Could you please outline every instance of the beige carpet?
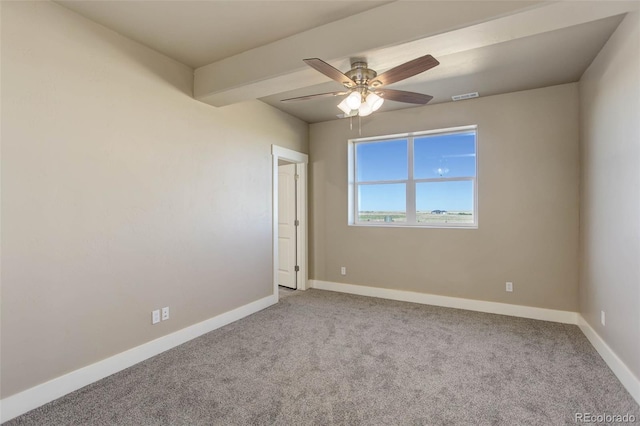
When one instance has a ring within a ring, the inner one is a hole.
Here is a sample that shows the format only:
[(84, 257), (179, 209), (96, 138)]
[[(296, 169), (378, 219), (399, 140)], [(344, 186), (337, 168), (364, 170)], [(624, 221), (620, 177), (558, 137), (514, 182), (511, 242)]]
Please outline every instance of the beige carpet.
[(576, 326), (340, 294), (311, 289), (286, 298), (274, 306), (109, 377), (11, 421), (11, 425), (367, 425), (551, 425), (574, 424), (575, 413), (634, 415), (640, 422), (640, 409)]
[(304, 292), (280, 286), (278, 287), (279, 291), (279, 299), (282, 299), (291, 296), (298, 295), (304, 293)]

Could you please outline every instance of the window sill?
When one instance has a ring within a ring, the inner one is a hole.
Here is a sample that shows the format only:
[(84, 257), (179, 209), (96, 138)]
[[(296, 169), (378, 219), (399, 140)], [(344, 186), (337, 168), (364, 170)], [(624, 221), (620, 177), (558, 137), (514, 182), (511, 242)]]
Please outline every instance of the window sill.
[(478, 224), (453, 225), (455, 224), (433, 224), (429, 225), (415, 224), (396, 224), (384, 223), (374, 224), (366, 223), (368, 224), (360, 223), (348, 223), (348, 226), (359, 227), (382, 228), (414, 228), (437, 229), (478, 229)]

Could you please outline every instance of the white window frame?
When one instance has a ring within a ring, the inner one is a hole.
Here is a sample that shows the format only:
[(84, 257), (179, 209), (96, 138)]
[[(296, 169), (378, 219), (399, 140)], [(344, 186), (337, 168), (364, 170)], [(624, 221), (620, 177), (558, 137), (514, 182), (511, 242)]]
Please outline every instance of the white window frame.
[[(478, 229), (478, 130), (477, 125), (469, 125), (450, 128), (424, 131), (354, 139), (348, 140), (348, 226), (389, 227), (447, 228)], [(433, 178), (414, 179), (414, 139), (427, 135), (445, 135), (470, 132), (475, 131), (475, 177)], [(448, 181), (471, 181), (473, 185), (473, 223), (418, 223), (416, 217), (416, 184), (424, 182), (445, 182)], [(356, 144), (365, 142), (388, 141), (407, 138), (407, 149), (408, 175), (407, 179), (377, 181), (357, 182), (357, 171)], [(406, 184), (406, 222), (367, 222), (359, 221), (357, 212), (358, 200), (358, 185), (388, 184), (401, 183)]]

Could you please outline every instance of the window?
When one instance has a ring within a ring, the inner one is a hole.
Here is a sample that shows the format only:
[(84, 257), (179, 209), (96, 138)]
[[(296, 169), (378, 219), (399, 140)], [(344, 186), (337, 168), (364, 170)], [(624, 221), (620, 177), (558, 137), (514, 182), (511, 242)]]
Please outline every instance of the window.
[(458, 227), (477, 228), (477, 156), (476, 125), (457, 128), (382, 137), (349, 140), (349, 225), (385, 226)]

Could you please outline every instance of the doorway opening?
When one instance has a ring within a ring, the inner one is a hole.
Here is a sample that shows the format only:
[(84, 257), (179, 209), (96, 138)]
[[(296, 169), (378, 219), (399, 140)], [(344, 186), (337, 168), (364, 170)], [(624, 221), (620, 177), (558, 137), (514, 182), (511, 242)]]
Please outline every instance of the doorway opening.
[(297, 188), (299, 176), (297, 172), (297, 164), (280, 159), (278, 163), (278, 251), (278, 286), (290, 289), (297, 290), (297, 273), (299, 268), (298, 263), (297, 249), (298, 241), (296, 233), (296, 229), (299, 224), (297, 204)]
[(279, 288), (295, 290), (306, 290), (308, 278), (307, 261), (307, 234), (308, 230), (307, 215), (307, 175), (308, 155), (272, 144), (273, 164), (272, 168), (273, 216), (273, 283), (274, 295), (279, 299)]

